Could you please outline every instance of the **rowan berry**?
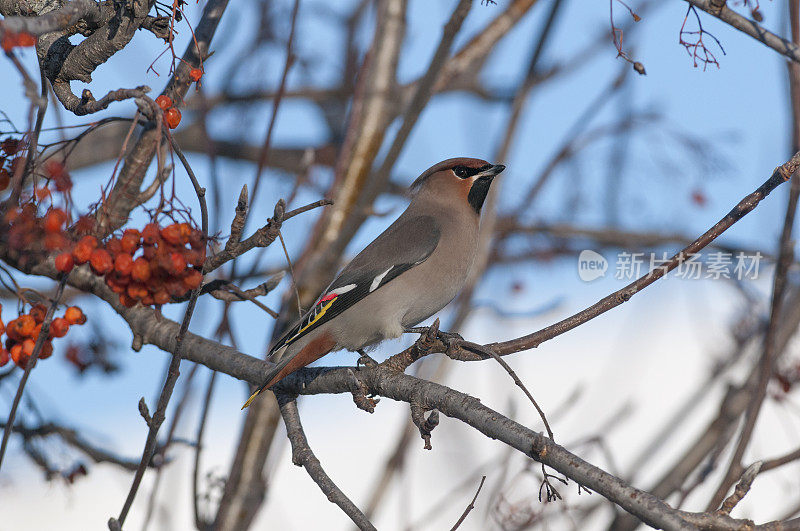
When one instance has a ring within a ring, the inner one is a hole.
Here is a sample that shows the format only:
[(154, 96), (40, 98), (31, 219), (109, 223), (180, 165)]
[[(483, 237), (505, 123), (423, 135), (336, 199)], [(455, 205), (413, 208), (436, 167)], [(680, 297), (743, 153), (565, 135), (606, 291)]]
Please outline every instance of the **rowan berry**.
[(86, 321), (86, 317), (80, 308), (76, 306), (68, 307), (65, 312), (64, 317), (70, 325), (83, 325)]

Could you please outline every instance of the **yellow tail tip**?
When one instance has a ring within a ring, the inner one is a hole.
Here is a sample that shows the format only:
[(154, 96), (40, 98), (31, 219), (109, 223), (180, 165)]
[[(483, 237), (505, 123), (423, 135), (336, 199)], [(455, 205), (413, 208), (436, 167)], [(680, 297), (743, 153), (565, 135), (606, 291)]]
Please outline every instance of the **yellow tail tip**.
[(258, 389), (250, 396), (241, 408), (241, 410), (243, 410), (250, 406), (251, 404), (257, 396), (261, 393), (261, 389)]

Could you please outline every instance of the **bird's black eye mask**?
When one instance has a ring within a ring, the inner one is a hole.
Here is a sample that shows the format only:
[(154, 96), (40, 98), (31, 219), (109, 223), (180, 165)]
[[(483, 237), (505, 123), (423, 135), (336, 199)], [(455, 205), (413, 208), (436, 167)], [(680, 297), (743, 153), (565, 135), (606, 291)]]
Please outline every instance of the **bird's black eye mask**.
[(452, 168), (453, 171), (456, 176), (462, 179), (468, 178), (473, 176), (483, 171), (490, 169), (492, 165), (486, 165), (482, 167), (478, 168), (473, 168), (460, 165)]

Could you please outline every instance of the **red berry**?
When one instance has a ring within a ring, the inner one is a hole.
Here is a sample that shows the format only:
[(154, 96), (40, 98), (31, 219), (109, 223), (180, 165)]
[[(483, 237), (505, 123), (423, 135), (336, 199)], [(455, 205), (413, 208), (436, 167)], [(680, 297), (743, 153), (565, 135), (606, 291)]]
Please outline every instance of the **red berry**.
[(74, 265), (74, 260), (72, 254), (68, 252), (64, 252), (55, 257), (55, 266), (57, 270), (64, 273), (68, 273), (73, 269)]
[(35, 323), (42, 323), (45, 319), (47, 311), (47, 307), (43, 304), (36, 304), (30, 309), (29, 315), (34, 318)]
[(189, 76), (191, 80), (195, 82), (199, 81), (203, 74), (202, 70), (198, 68), (192, 68), (190, 71)]
[(20, 360), (24, 360), (26, 365), (28, 360), (33, 354), (35, 346), (35, 341), (32, 339), (25, 339), (22, 343), (22, 349), (21, 353)]
[(59, 338), (64, 337), (67, 333), (69, 329), (70, 324), (64, 317), (59, 317), (52, 320), (50, 327), (50, 337)]
[(180, 279), (176, 278), (170, 278), (165, 281), (164, 285), (168, 293), (172, 296), (177, 297), (181, 297), (186, 293), (187, 289), (183, 285)]
[(99, 244), (96, 237), (91, 235), (85, 235), (80, 239), (78, 243), (86, 245), (93, 250), (97, 248)]
[(43, 243), (45, 248), (50, 251), (60, 251), (68, 248), (68, 240), (61, 233), (49, 232), (44, 235)]
[(169, 258), (169, 267), (168, 271), (172, 274), (176, 276), (181, 274), (186, 268), (186, 260), (183, 255), (177, 252), (173, 252)]
[(59, 177), (65, 174), (66, 170), (63, 164), (56, 160), (50, 160), (46, 161), (44, 165), (44, 169), (48, 176), (54, 179)]
[(171, 98), (165, 95), (160, 95), (155, 99), (155, 103), (163, 110), (165, 111), (173, 105)]
[(164, 289), (158, 291), (153, 295), (154, 303), (160, 305), (166, 304), (170, 301), (170, 297), (166, 290), (162, 290)]
[(114, 263), (110, 253), (104, 249), (95, 249), (90, 256), (90, 266), (95, 273), (99, 275), (104, 275), (113, 269)]
[(114, 237), (109, 240), (105, 245), (106, 250), (113, 255), (115, 255), (122, 252), (122, 248), (121, 241), (119, 238)]
[(165, 111), (164, 118), (166, 123), (170, 129), (175, 129), (179, 124), (181, 120), (181, 113), (177, 108), (173, 107)]
[(22, 315), (8, 323), (6, 332), (9, 338), (18, 341), (20, 341), (27, 337), (31, 336), (35, 328), (36, 323), (33, 317), (29, 315)]
[(139, 231), (135, 229), (129, 229), (125, 230), (121, 239), (121, 245), (122, 251), (132, 255), (138, 248), (140, 243), (141, 237)]
[(56, 233), (60, 233), (64, 224), (67, 219), (66, 213), (60, 209), (56, 208), (48, 211), (45, 216), (44, 221), (44, 227), (47, 232)]
[(160, 233), (163, 239), (169, 243), (173, 245), (181, 245), (181, 230), (179, 224), (171, 224), (161, 229)]
[(202, 281), (202, 274), (198, 271), (194, 269), (189, 269), (186, 273), (182, 280), (183, 285), (187, 290), (191, 290), (195, 289), (199, 287)]
[(53, 348), (52, 344), (50, 340), (46, 340), (43, 344), (39, 355), (39, 359), (45, 359), (50, 358), (53, 352)]
[(140, 300), (144, 298), (148, 293), (147, 289), (143, 283), (134, 282), (129, 284), (126, 291), (127, 291), (128, 296), (136, 300)]
[(205, 249), (198, 250), (196, 249), (188, 250), (184, 253), (187, 261), (193, 266), (197, 267), (201, 267), (205, 260)]
[(56, 190), (62, 192), (70, 190), (72, 187), (72, 182), (69, 174), (62, 163), (55, 161), (49, 161), (45, 166), (46, 171), (54, 181)]
[(136, 305), (137, 301), (137, 300), (131, 297), (125, 293), (121, 293), (119, 297), (120, 302), (123, 306), (127, 308), (131, 308)]
[(141, 235), (143, 240), (145, 244), (152, 245), (156, 244), (160, 237), (158, 224), (154, 223), (148, 223), (144, 228)]
[(119, 294), (125, 292), (126, 284), (120, 283), (118, 273), (112, 272), (105, 276), (105, 282), (108, 287), (115, 293)]
[(11, 358), (15, 364), (19, 367), (24, 368), (27, 364), (27, 358), (24, 358), (22, 354), (22, 344), (16, 342), (10, 349), (10, 354)]
[(82, 264), (86, 263), (90, 258), (93, 250), (86, 242), (80, 241), (74, 248), (72, 252), (73, 257), (76, 264)]
[(131, 272), (133, 265), (133, 259), (131, 255), (126, 253), (120, 253), (115, 257), (114, 264), (114, 269), (121, 275), (127, 276), (131, 274)]
[(63, 273), (69, 273), (75, 265), (75, 261), (72, 257), (72, 253), (62, 253), (56, 257), (56, 269)]
[(193, 230), (188, 223), (179, 223), (179, 227), (181, 239), (181, 244), (185, 245), (185, 244), (189, 243)]
[(64, 317), (70, 325), (83, 325), (86, 321), (86, 317), (80, 308), (76, 306), (68, 307), (65, 312)]
[(150, 265), (149, 261), (142, 257), (138, 257), (133, 263), (131, 271), (131, 277), (135, 280), (141, 282), (146, 282), (151, 277)]
[(0, 367), (2, 367), (6, 365), (10, 359), (10, 355), (8, 351), (4, 348), (0, 347)]

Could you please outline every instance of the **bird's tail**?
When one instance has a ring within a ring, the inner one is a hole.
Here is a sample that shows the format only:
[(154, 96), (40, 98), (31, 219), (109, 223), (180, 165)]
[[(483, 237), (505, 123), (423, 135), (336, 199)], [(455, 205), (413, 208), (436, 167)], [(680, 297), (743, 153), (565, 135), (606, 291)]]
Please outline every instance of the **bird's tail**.
[(273, 379), (281, 372), (291, 359), (290, 356), (282, 360), (273, 367), (265, 376), (265, 383), (256, 389), (247, 400), (241, 408), (243, 410), (249, 406), (259, 394), (271, 384), (273, 383)]

